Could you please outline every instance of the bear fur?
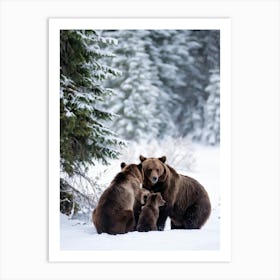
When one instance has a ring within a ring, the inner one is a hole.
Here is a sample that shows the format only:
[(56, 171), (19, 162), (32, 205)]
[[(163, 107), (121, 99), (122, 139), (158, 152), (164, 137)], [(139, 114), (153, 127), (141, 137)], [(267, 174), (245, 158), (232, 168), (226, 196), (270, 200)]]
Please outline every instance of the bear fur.
[(142, 208), (145, 204), (150, 193), (151, 192), (144, 188), (142, 188), (140, 192), (136, 195), (134, 204), (133, 208), (135, 223), (135, 229), (136, 231), (136, 226), (138, 222), (139, 218)]
[(151, 193), (148, 197), (146, 204), (143, 207), (139, 217), (139, 220), (137, 225), (136, 230), (140, 232), (155, 231), (159, 228), (157, 226), (157, 222), (159, 215), (159, 207), (164, 205), (165, 203), (160, 193)]
[[(147, 198), (150, 193), (149, 191), (145, 189), (141, 189), (141, 192), (138, 193), (135, 198), (133, 209), (135, 221), (135, 229), (136, 231), (136, 226), (138, 222), (139, 217), (142, 208), (145, 204), (147, 200)], [(123, 169), (126, 165), (126, 163), (122, 162), (121, 165), (121, 169)], [(142, 185), (141, 186), (142, 188)]]
[(144, 205), (144, 197), (149, 192), (141, 187), (143, 182), (143, 172), (141, 162), (139, 165), (133, 164), (126, 165), (124, 162), (121, 165), (122, 170), (115, 177), (108, 188), (103, 193), (100, 198), (97, 206), (94, 210), (92, 216), (92, 220), (99, 234), (103, 232), (110, 234), (120, 234), (135, 230), (136, 227), (134, 214), (134, 206), (136, 198)]
[(166, 157), (164, 156), (160, 158), (146, 158), (140, 155), (140, 160), (142, 164), (142, 168), (144, 172), (144, 180), (143, 187), (153, 192), (160, 192), (163, 198), (167, 202), (164, 206), (160, 208), (159, 218), (157, 224), (159, 230), (163, 230), (164, 228), (167, 217), (169, 216), (171, 220), (171, 229), (200, 229), (207, 220), (211, 212), (211, 205), (207, 191), (204, 188), (199, 182), (192, 178), (187, 176), (178, 174), (173, 168), (166, 164)]

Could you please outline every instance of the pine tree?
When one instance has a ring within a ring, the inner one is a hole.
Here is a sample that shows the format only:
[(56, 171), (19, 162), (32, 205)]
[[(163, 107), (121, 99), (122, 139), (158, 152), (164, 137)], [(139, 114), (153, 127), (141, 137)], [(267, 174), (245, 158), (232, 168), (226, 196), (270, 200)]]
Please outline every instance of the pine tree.
[[(119, 116), (113, 124), (114, 128), (128, 139), (137, 139), (145, 137), (163, 137), (167, 134), (175, 136), (188, 137), (196, 141), (204, 141), (205, 117), (204, 112), (209, 93), (206, 89), (210, 80), (210, 69), (219, 69), (220, 57), (220, 34), (218, 30), (122, 30), (109, 32), (110, 36), (117, 38), (120, 42), (117, 50), (118, 56), (113, 61), (113, 66), (122, 70), (124, 76), (109, 85), (118, 90), (118, 95), (109, 103)], [(159, 122), (144, 115), (150, 109), (150, 116), (157, 118)], [(151, 102), (155, 102), (157, 108), (154, 108)], [(144, 107), (140, 106), (143, 101)]]
[(156, 77), (153, 82), (154, 85), (158, 87), (163, 94), (161, 101), (163, 104), (162, 111), (164, 115), (164, 119), (167, 124), (160, 134), (160, 136), (165, 136), (167, 133), (169, 136), (180, 135), (181, 128), (175, 124), (174, 112), (182, 105), (178, 103), (176, 92), (177, 93), (181, 87), (185, 85), (185, 78), (184, 74), (185, 66), (188, 62), (188, 54), (186, 51), (184, 37), (188, 34), (188, 30), (151, 30), (149, 35), (146, 39), (146, 49), (152, 63)]
[(119, 79), (116, 79), (109, 85), (116, 89), (117, 94), (108, 101), (108, 105), (119, 117), (115, 119), (112, 126), (117, 132), (128, 140), (150, 140), (163, 134), (168, 128), (168, 113), (166, 107), (168, 97), (165, 92), (161, 90), (157, 83), (157, 74), (149, 55), (146, 50), (146, 45), (150, 31), (142, 30), (120, 30), (109, 33), (109, 35), (118, 38), (119, 44), (116, 51), (117, 56), (113, 61), (113, 65), (121, 70), (123, 74)]
[(146, 49), (148, 53), (153, 64), (154, 70), (157, 74), (157, 78), (154, 83), (155, 85), (159, 87), (167, 93), (172, 94), (176, 88), (177, 88), (185, 84), (181, 77), (183, 77), (180, 72), (180, 67), (182, 64), (187, 62), (185, 55), (183, 54), (184, 50), (180, 45), (182, 41), (184, 36), (181, 31), (181, 36), (176, 36), (179, 32), (176, 30), (151, 30), (149, 34), (146, 39)]
[(194, 134), (193, 132), (201, 131), (203, 124), (203, 98), (205, 85), (208, 81), (207, 77), (202, 75), (201, 66), (199, 62), (200, 56), (197, 51), (203, 47), (202, 42), (196, 38), (191, 30), (156, 30), (150, 33), (151, 42), (148, 46), (148, 50), (157, 68), (158, 75), (161, 83), (157, 85), (165, 90), (169, 95), (172, 101), (166, 106), (171, 116), (172, 123), (176, 124), (177, 129), (173, 131), (173, 135), (180, 136), (190, 136), (192, 132), (192, 137), (199, 139), (200, 135)]
[(205, 122), (203, 132), (203, 137), (202, 139), (205, 143), (213, 145), (220, 143), (220, 79), (219, 70), (210, 70), (210, 80), (208, 85), (205, 90), (209, 95), (205, 105), (204, 112), (204, 116)]
[(185, 64), (180, 67), (184, 75), (185, 85), (177, 89), (176, 93), (175, 114), (175, 123), (179, 125), (181, 129), (181, 136), (187, 136), (196, 141), (201, 141), (203, 133), (205, 120), (204, 115), (205, 104), (209, 94), (205, 89), (209, 83), (210, 69), (219, 69), (219, 53), (220, 49), (219, 40), (219, 31), (215, 30), (191, 30), (184, 36), (185, 40), (185, 45), (181, 44), (181, 48), (185, 48), (185, 52), (188, 53), (188, 59)]
[(109, 158), (116, 158), (118, 154), (116, 147), (123, 144), (106, 126), (107, 122), (112, 120), (113, 115), (101, 108), (101, 104), (106, 96), (113, 94), (113, 91), (103, 86), (102, 82), (112, 76), (118, 76), (120, 72), (111, 67), (105, 65), (101, 63), (101, 59), (105, 57), (113, 57), (113, 54), (109, 51), (108, 46), (117, 43), (113, 39), (101, 37), (97, 31), (89, 30), (62, 30), (60, 33), (60, 148), (61, 170), (70, 175), (80, 172), (81, 168), (85, 168), (89, 164), (94, 164), (95, 160), (100, 160), (106, 164)]

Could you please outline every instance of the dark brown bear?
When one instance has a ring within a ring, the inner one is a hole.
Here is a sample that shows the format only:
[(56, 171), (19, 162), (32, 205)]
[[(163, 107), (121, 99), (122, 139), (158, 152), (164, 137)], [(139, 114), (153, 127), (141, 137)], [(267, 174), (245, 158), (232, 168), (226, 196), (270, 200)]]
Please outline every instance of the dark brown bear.
[(211, 204), (207, 193), (203, 186), (196, 180), (190, 177), (178, 174), (174, 169), (166, 164), (166, 157), (164, 156), (160, 158), (147, 158), (140, 156), (144, 173), (144, 187), (153, 192), (160, 192), (163, 198), (166, 202), (165, 206), (161, 207), (159, 217), (157, 224), (159, 230), (163, 230), (168, 216), (171, 218), (171, 229), (197, 229), (201, 228), (208, 218), (211, 211)]
[(158, 229), (157, 226), (157, 222), (159, 215), (159, 207), (164, 205), (165, 203), (160, 193), (151, 193), (148, 197), (146, 204), (143, 206), (136, 229), (140, 232), (155, 231)]
[(103, 193), (100, 198), (97, 206), (93, 212), (92, 219), (98, 233), (102, 233), (117, 234), (126, 233), (135, 229), (135, 221), (133, 209), (136, 197), (141, 199), (144, 204), (144, 199), (142, 195), (147, 195), (147, 190), (142, 189), (143, 177), (142, 164), (137, 165), (133, 164), (126, 165), (121, 163), (122, 171), (116, 175), (108, 188)]

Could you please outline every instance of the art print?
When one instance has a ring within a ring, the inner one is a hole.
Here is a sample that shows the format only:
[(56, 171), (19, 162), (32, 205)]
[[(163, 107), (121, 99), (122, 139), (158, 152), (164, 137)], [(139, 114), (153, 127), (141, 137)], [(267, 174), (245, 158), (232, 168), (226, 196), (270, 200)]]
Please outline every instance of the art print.
[[(141, 261), (144, 254), (148, 252), (150, 261), (153, 255), (161, 254), (160, 261), (229, 260), (230, 246), (229, 184), (230, 180), (229, 121), (229, 63), (228, 20), (206, 20), (170, 19), (165, 21), (158, 19), (125, 20), (115, 19), (116, 27), (105, 20), (68, 20), (50, 19), (50, 85), (55, 82), (50, 88), (50, 106), (56, 113), (50, 112), (50, 132), (50, 147), (54, 148), (50, 157), (50, 182), (56, 182), (50, 188), (50, 260), (93, 261), (115, 259), (117, 253), (123, 261)], [(168, 251), (177, 257), (173, 260), (161, 253)]]

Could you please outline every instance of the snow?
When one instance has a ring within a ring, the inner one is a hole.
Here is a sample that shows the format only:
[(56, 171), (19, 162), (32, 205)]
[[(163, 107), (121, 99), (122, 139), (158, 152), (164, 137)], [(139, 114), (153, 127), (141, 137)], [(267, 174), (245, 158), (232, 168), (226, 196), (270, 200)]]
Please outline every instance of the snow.
[[(105, 233), (98, 234), (93, 226), (89, 224), (84, 224), (76, 220), (69, 220), (66, 215), (61, 214), (61, 249), (64, 250), (219, 250), (219, 232), (217, 232), (215, 222), (210, 223), (201, 230), (173, 230), (142, 232), (130, 232), (126, 234), (121, 234), (113, 236)], [(215, 219), (218, 221), (215, 213)]]
[[(212, 206), (212, 212), (206, 224), (199, 230), (170, 230), (170, 220), (168, 219), (164, 231), (146, 232), (131, 232), (126, 234), (112, 235), (104, 233), (98, 235), (91, 222), (70, 219), (65, 215), (61, 214), (61, 233), (60, 231), (61, 250), (219, 250), (220, 232), (220, 212), (219, 179), (219, 147), (210, 147), (198, 145), (193, 145), (192, 150), (196, 159), (196, 163), (190, 170), (186, 171), (177, 169), (179, 173), (188, 175), (198, 180), (205, 187), (208, 192)], [(114, 161), (106, 170), (103, 170), (103, 175), (102, 183), (106, 185), (111, 181), (113, 177), (120, 169), (120, 162), (123, 161), (119, 159)], [(94, 169), (96, 174), (100, 174), (102, 167), (96, 165)], [(152, 156), (150, 155), (144, 154), (144, 156)], [(136, 158), (134, 162), (139, 162)], [(170, 163), (171, 166), (176, 167)]]

